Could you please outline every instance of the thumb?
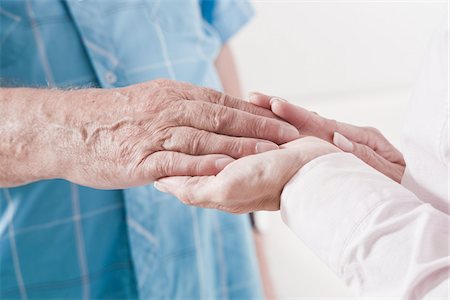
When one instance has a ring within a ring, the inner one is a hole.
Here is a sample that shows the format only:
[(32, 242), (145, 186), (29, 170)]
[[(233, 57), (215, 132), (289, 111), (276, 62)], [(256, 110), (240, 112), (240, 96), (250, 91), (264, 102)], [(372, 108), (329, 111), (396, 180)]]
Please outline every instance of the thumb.
[(162, 178), (154, 182), (154, 187), (158, 190), (162, 192), (169, 193), (179, 198), (178, 195), (180, 190), (183, 190), (184, 186), (186, 186), (189, 181), (192, 177), (188, 176), (176, 176), (174, 177), (168, 177)]

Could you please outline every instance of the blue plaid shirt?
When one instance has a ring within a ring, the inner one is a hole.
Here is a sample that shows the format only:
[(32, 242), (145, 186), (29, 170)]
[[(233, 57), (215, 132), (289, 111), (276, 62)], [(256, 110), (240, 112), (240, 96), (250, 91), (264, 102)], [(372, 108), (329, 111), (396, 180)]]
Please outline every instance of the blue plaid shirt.
[[(155, 299), (258, 299), (262, 297), (255, 256), (247, 217), (184, 206), (171, 196), (158, 192), (151, 185), (125, 190), (98, 190), (79, 186), (63, 180), (46, 180), (15, 188), (0, 189), (0, 298), (132, 298)], [(240, 0), (203, 1), (192, 0), (0, 0), (0, 77), (2, 86), (98, 87), (113, 88), (164, 77), (219, 89), (220, 85), (214, 66), (215, 58), (222, 45), (248, 20), (252, 12), (247, 2)]]

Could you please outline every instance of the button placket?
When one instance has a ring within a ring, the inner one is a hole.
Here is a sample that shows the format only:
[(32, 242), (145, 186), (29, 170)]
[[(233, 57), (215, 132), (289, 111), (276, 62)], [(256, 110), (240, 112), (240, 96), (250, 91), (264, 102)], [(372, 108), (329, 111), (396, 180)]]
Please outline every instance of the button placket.
[(123, 85), (122, 74), (113, 50), (114, 48), (113, 37), (110, 32), (106, 29), (108, 23), (104, 21), (100, 7), (102, 0), (96, 1), (89, 1), (89, 5), (76, 5), (80, 2), (71, 1), (67, 1), (68, 6), (73, 16), (75, 24), (76, 24), (86, 48), (86, 50), (91, 60), (92, 65), (96, 73), (101, 87), (108, 88), (113, 87), (121, 81)]

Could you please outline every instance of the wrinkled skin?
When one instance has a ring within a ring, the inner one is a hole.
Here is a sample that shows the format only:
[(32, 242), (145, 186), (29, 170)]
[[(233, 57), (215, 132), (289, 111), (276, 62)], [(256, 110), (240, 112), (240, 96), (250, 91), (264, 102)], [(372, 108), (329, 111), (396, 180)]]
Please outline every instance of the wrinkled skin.
[(0, 127), (2, 138), (0, 144), (0, 187), (16, 186), (43, 179), (61, 178), (89, 187), (109, 189), (125, 188), (149, 183), (161, 177), (181, 175), (207, 175), (216, 174), (235, 158), (276, 149), (278, 145), (299, 138), (299, 133), (295, 127), (279, 119), (269, 110), (229, 96), (214, 90), (169, 80), (156, 80), (123, 88), (66, 90), (19, 88), (2, 88), (0, 95), (0, 112), (3, 117)]
[(275, 118), (270, 111), (213, 90), (168, 80), (158, 80), (115, 90), (99, 90), (84, 95), (82, 105), (77, 105), (71, 122), (63, 126), (65, 133), (71, 132), (76, 144), (72, 149), (70, 172), (61, 177), (77, 183), (98, 188), (121, 188), (145, 184), (164, 176), (189, 175), (207, 175), (216, 174), (235, 158), (279, 148), (278, 144), (298, 138), (298, 131), (292, 126)]
[(235, 158), (279, 148), (276, 143), (282, 143), (296, 138), (298, 134), (294, 127), (275, 119), (271, 112), (213, 90), (168, 80), (160, 80), (116, 90), (117, 98), (111, 103), (111, 97), (99, 98), (97, 110), (103, 112), (100, 118), (95, 119), (95, 113), (89, 113), (93, 117), (80, 130), (81, 137), (80, 144), (76, 149), (81, 149), (80, 156), (81, 172), (72, 174), (68, 179), (75, 182), (99, 188), (118, 188), (144, 184), (165, 176), (184, 175), (205, 175), (216, 174)]

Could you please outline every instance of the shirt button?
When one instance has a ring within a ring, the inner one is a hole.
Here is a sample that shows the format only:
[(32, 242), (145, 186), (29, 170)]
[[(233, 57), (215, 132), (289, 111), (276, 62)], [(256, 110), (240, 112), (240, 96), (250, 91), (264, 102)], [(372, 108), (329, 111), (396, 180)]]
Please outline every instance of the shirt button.
[(113, 84), (117, 82), (117, 76), (112, 72), (106, 72), (105, 77), (106, 82), (109, 84)]

